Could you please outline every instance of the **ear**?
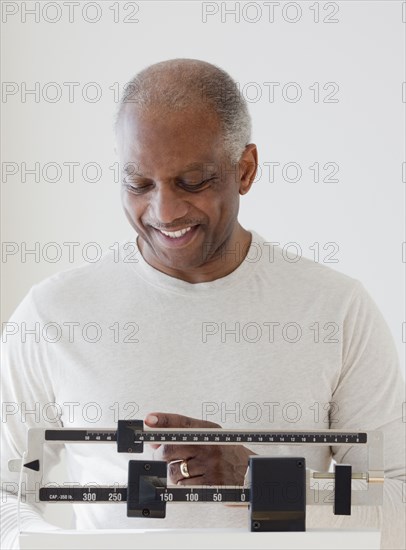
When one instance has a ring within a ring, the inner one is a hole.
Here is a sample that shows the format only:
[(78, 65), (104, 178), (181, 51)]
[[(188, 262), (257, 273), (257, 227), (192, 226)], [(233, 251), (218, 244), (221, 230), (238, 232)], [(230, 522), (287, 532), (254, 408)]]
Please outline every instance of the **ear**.
[(254, 180), (257, 171), (258, 161), (258, 156), (257, 149), (255, 144), (248, 144), (245, 149), (241, 156), (239, 163), (240, 173), (240, 184), (239, 193), (244, 196), (250, 189)]

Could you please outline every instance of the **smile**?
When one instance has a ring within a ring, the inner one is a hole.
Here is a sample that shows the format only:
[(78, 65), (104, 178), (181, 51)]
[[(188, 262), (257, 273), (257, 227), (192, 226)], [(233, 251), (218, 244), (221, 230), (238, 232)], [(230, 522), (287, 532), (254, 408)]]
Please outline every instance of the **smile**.
[(174, 231), (166, 231), (155, 228), (155, 233), (161, 244), (167, 248), (182, 248), (188, 245), (193, 241), (195, 237), (198, 232), (200, 225), (198, 224)]
[(173, 231), (174, 232), (159, 230), (162, 234), (163, 234), (171, 238), (179, 238), (186, 234), (186, 233), (192, 229), (192, 227), (191, 226), (181, 230)]

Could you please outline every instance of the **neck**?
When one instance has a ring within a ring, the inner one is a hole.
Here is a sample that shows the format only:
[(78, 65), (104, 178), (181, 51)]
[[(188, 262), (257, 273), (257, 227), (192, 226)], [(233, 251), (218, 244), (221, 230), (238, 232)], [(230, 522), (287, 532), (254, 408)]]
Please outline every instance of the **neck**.
[(213, 281), (226, 276), (235, 270), (245, 259), (250, 246), (252, 237), (251, 233), (246, 230), (237, 224), (235, 229), (227, 241), (226, 241), (209, 257), (205, 263), (199, 266), (188, 269), (177, 269), (173, 267), (162, 264), (156, 260), (154, 256), (149, 255), (142, 239), (138, 236), (138, 247), (145, 261), (154, 268), (168, 275), (185, 281), (193, 284)]

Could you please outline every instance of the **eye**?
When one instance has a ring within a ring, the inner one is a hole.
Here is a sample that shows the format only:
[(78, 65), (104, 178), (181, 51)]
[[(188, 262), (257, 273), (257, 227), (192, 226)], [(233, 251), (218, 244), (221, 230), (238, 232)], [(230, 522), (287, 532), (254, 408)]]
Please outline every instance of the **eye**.
[(127, 174), (122, 180), (123, 187), (124, 187), (131, 193), (138, 195), (142, 193), (144, 193), (150, 189), (152, 184), (151, 183), (131, 181), (131, 179)]
[[(123, 187), (129, 192), (133, 194), (139, 195), (147, 192), (153, 187), (153, 183), (139, 183), (132, 181), (128, 181), (129, 179), (127, 175), (122, 181)], [(182, 180), (178, 181), (178, 185), (186, 191), (195, 192), (202, 190), (211, 182), (218, 179), (216, 176), (212, 176), (212, 177), (196, 183), (189, 183)]]
[(130, 192), (136, 194), (141, 194), (145, 192), (150, 189), (151, 185), (151, 184), (138, 185), (134, 183), (133, 184), (129, 183), (124, 179), (122, 183), (123, 183), (123, 187), (124, 187)]
[(212, 177), (197, 183), (194, 183), (180, 182), (180, 184), (185, 190), (192, 191), (196, 191), (200, 190), (205, 187), (208, 183), (213, 181), (217, 179), (217, 177)]

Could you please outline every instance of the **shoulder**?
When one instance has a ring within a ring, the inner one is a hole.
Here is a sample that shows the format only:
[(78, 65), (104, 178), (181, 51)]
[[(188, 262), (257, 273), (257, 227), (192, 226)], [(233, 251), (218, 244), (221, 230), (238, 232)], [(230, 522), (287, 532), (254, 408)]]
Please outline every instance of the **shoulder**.
[(332, 263), (326, 263), (322, 261), (318, 261), (305, 257), (301, 246), (297, 243), (288, 243), (283, 246), (278, 243), (262, 237), (255, 232), (251, 231), (253, 235), (252, 242), (259, 252), (260, 274), (266, 279), (268, 284), (278, 287), (284, 293), (307, 299), (317, 296), (319, 298), (340, 300), (344, 299), (349, 302), (355, 295), (363, 290), (362, 284), (356, 279), (335, 269), (338, 264), (333, 254), (330, 258)]
[(87, 308), (94, 310), (96, 304), (101, 308), (103, 304), (107, 305), (109, 300), (115, 300), (120, 292), (125, 292), (124, 284), (129, 281), (132, 273), (131, 265), (115, 260), (115, 254), (106, 252), (97, 262), (84, 264), (58, 272), (46, 278), (32, 287), (15, 312), (30, 310), (43, 320), (62, 315), (84, 312)]

